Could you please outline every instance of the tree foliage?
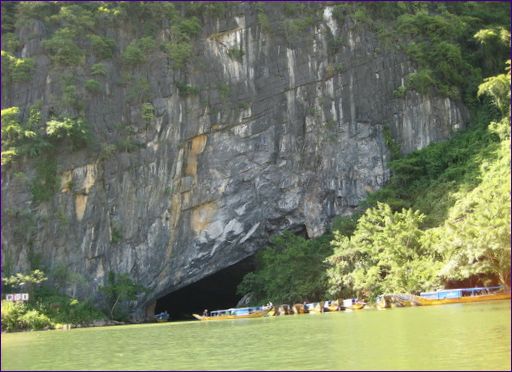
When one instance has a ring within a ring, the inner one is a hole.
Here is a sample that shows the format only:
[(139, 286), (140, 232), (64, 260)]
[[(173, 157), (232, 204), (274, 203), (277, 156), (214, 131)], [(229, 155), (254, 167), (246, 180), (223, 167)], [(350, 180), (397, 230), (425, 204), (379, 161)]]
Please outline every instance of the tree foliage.
[(364, 215), (359, 219), (354, 235), (350, 238), (336, 232), (331, 243), (334, 248), (334, 254), (327, 259), (330, 266), (328, 271), (329, 285), (329, 292), (336, 297), (356, 295), (373, 298), (382, 293), (397, 292), (410, 292), (431, 288), (437, 284), (435, 267), (439, 265), (438, 257), (425, 250), (422, 244), (423, 231), (420, 227), (425, 217), (420, 212), (409, 209), (394, 213), (388, 204), (378, 203), (377, 207), (368, 209)]
[(502, 116), (506, 116), (510, 111), (510, 83), (511, 79), (510, 60), (507, 60), (507, 73), (498, 75), (490, 77), (485, 79), (483, 83), (479, 85), (478, 90), (478, 96), (480, 97), (484, 95), (490, 96), (494, 105), (498, 108)]
[(384, 2), (370, 2), (364, 3), (339, 3), (334, 6), (333, 15), (340, 25), (349, 18), (377, 32), (382, 42), (388, 45), (405, 51), (416, 65), (417, 69), (409, 78), (405, 88), (416, 90), (422, 94), (435, 93), (458, 99), (462, 97), (467, 105), (476, 105), (475, 93), (482, 76), (494, 75), (501, 70), (500, 64), (509, 55), (510, 25), (510, 9), (506, 4), (477, 2), (467, 3)]
[(47, 51), (52, 60), (59, 65), (70, 66), (74, 66), (82, 64), (84, 61), (85, 57), (81, 48), (76, 44), (75, 39), (77, 35), (75, 30), (70, 28), (64, 27), (55, 32), (50, 39), (42, 41), (43, 46)]
[[(87, 301), (64, 295), (55, 288), (54, 272), (47, 276), (41, 269), (36, 269), (27, 274), (19, 273), (2, 278), (3, 292), (20, 291), (29, 292), (29, 300), (25, 302), (2, 301), (1, 307), (2, 323), (2, 330), (6, 332), (24, 330), (35, 330), (55, 328), (62, 324), (70, 323), (75, 324), (85, 324), (97, 319), (103, 319), (104, 315)], [(76, 276), (72, 273), (68, 273), (66, 278)]]
[(246, 275), (236, 291), (240, 294), (252, 293), (252, 303), (258, 303), (270, 301), (276, 303), (292, 303), (317, 300), (324, 298), (326, 287), (325, 265), (323, 261), (327, 255), (331, 253), (329, 242), (330, 237), (327, 235), (322, 238), (307, 240), (290, 232), (285, 233), (274, 237), (269, 246), (257, 255), (258, 267), (256, 271)]
[(19, 82), (26, 81), (30, 79), (34, 70), (34, 61), (30, 58), (18, 58), (14, 56), (8, 52), (1, 50), (2, 64), (2, 75), (5, 75), (7, 79), (11, 80), (13, 82)]
[(26, 290), (31, 292), (35, 286), (39, 285), (44, 282), (48, 279), (42, 270), (37, 269), (27, 274), (19, 273), (6, 277), (2, 277), (3, 291), (20, 290)]
[(89, 130), (87, 125), (83, 119), (79, 117), (77, 118), (72, 118), (66, 117), (62, 119), (55, 119), (51, 120), (46, 123), (46, 133), (49, 138), (57, 140), (70, 139), (76, 148), (83, 147), (87, 142), (89, 138)]
[(481, 167), (481, 183), (470, 192), (460, 196), (441, 230), (444, 237), (436, 243), (444, 249), (447, 259), (447, 263), (443, 270), (445, 276), (457, 279), (465, 279), (475, 275), (487, 274), (492, 277), (497, 277), (502, 285), (510, 288), (510, 269), (511, 251), (510, 240), (511, 236), (510, 195), (511, 186), (510, 179), (510, 124), (509, 120), (510, 106), (510, 61), (508, 61), (508, 73), (489, 78), (479, 87), (479, 94), (488, 94), (492, 96), (494, 104), (498, 107), (504, 116), (500, 121), (491, 123), (488, 130), (499, 137), (501, 141), (500, 146), (495, 149), (495, 160), (491, 162), (482, 162)]
[(137, 284), (131, 279), (129, 274), (125, 273), (121, 273), (109, 272), (106, 284), (98, 289), (104, 296), (110, 318), (118, 320), (127, 316), (118, 306), (122, 303), (128, 301), (132, 301), (136, 299), (138, 294), (145, 290), (143, 287)]

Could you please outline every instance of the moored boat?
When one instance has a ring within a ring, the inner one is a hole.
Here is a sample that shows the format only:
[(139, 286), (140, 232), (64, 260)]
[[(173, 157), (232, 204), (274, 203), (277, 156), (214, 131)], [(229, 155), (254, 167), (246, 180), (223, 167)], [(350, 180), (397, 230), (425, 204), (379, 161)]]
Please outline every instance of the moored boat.
[(478, 287), (470, 288), (448, 289), (431, 292), (422, 292), (419, 296), (407, 294), (385, 294), (377, 297), (376, 305), (379, 309), (394, 307), (421, 306), (426, 306), (447, 304), (480, 302), (485, 301), (510, 299), (511, 295), (509, 291), (505, 292), (501, 286), (495, 287)]
[(209, 315), (204, 315), (192, 314), (194, 318), (202, 321), (221, 320), (245, 319), (252, 318), (258, 318), (266, 316), (273, 307), (260, 306), (258, 307), (232, 308), (229, 309), (212, 311)]
[(433, 292), (424, 292), (420, 293), (420, 296), (415, 296), (415, 300), (422, 306), (439, 305), (443, 304), (464, 303), (480, 302), (485, 301), (510, 299), (511, 295), (510, 291), (504, 291), (503, 287), (499, 286), (494, 287), (485, 287), (465, 288), (441, 290)]
[(166, 322), (169, 320), (170, 316), (170, 314), (166, 311), (165, 311), (158, 314), (154, 315), (154, 319), (158, 322)]
[(366, 303), (355, 298), (350, 298), (352, 299), (347, 299), (343, 300), (343, 307), (348, 310), (359, 310), (363, 309), (366, 305)]

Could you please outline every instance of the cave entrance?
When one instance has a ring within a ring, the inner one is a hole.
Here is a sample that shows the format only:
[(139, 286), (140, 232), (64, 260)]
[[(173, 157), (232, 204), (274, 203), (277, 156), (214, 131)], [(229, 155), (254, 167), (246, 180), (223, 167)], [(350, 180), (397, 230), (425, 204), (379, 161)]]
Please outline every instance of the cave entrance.
[(251, 256), (243, 260), (203, 279), (160, 298), (156, 300), (155, 314), (165, 311), (169, 312), (172, 320), (193, 320), (192, 313), (202, 314), (204, 309), (213, 310), (234, 307), (242, 297), (236, 293), (236, 288), (246, 274), (255, 270), (255, 257)]

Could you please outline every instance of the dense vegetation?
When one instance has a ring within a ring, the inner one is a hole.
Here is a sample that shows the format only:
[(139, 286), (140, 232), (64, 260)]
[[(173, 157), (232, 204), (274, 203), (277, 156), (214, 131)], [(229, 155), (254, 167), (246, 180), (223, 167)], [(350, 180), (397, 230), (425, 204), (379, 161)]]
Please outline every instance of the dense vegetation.
[[(506, 73), (502, 73), (510, 49), (509, 12), (505, 4), (459, 3), (368, 3), (335, 5), (334, 15), (340, 21), (348, 17), (375, 30), (384, 42), (392, 42), (407, 53), (418, 64), (418, 71), (407, 78), (405, 86), (397, 88), (397, 96), (404, 95), (410, 88), (425, 94), (440, 94), (463, 99), (472, 112), (470, 127), (447, 141), (434, 144), (406, 156), (400, 156), (396, 144), (388, 138), (387, 143), (394, 158), (390, 165), (392, 176), (385, 187), (367, 197), (353, 218), (339, 219), (329, 233), (319, 239), (286, 238), (274, 239), (272, 244), (258, 255), (258, 269), (246, 276), (239, 287), (239, 294), (252, 293), (253, 303), (272, 301), (298, 302), (308, 299), (334, 298), (360, 296), (371, 300), (381, 293), (392, 292), (413, 293), (453, 285), (500, 284), (510, 288), (510, 61)], [(305, 260), (316, 272), (308, 275), (300, 275)], [(290, 291), (289, 282), (296, 288), (311, 288), (311, 291)]]
[(39, 329), (60, 328), (64, 324), (71, 323), (78, 324), (85, 323), (105, 317), (88, 302), (82, 302), (75, 298), (69, 297), (62, 294), (54, 288), (43, 285), (48, 279), (42, 271), (38, 270), (33, 270), (30, 274), (23, 274), (20, 273), (2, 278), (3, 292), (21, 291), (29, 294), (29, 302), (14, 302), (3, 300), (1, 312), (2, 316), (2, 329), (6, 331), (11, 331), (33, 329)]
[(73, 293), (65, 294), (63, 289), (70, 284), (76, 285), (83, 279), (60, 265), (50, 273), (51, 281), (43, 271), (36, 269), (27, 274), (18, 273), (2, 277), (2, 293), (29, 293), (29, 300), (25, 302), (15, 302), (2, 300), (1, 311), (2, 331), (8, 331), (33, 330), (61, 328), (66, 324), (79, 325), (89, 325), (95, 321), (107, 319), (121, 321), (125, 321), (129, 319), (128, 306), (122, 306), (136, 299), (137, 295), (143, 292), (144, 288), (137, 284), (126, 274), (109, 273), (107, 283), (99, 289), (102, 296), (99, 301), (81, 300)]

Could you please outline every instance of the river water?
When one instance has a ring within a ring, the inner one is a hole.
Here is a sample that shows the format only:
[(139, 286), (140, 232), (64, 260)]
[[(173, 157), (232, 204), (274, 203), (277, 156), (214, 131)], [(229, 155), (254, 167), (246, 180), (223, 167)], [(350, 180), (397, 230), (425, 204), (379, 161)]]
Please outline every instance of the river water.
[(188, 370), (401, 370), (405, 369), (484, 370), (511, 370), (511, 308), (509, 300), (481, 303), (345, 312), (226, 321), (203, 322), (197, 321), (79, 329), (68, 331), (29, 332), (2, 335), (2, 370)]

